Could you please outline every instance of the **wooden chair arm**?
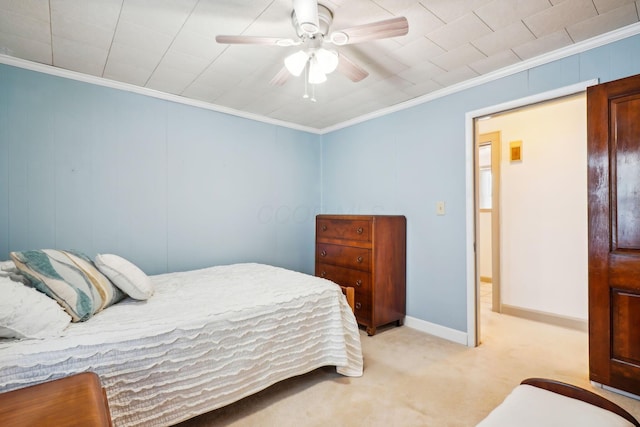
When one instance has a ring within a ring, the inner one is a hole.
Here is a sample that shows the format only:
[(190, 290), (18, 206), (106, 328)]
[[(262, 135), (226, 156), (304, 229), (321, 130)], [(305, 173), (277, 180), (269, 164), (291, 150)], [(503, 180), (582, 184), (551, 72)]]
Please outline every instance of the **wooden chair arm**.
[(529, 378), (522, 381), (521, 384), (534, 386), (543, 389), (588, 403), (614, 413), (624, 418), (637, 427), (640, 427), (640, 423), (628, 412), (613, 402), (599, 395), (585, 389), (569, 384), (554, 380), (539, 378)]

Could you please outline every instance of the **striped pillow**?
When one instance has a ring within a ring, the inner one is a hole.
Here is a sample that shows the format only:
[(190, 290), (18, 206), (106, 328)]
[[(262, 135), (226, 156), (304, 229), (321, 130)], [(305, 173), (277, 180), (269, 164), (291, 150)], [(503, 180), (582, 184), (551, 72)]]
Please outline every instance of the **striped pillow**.
[(116, 287), (101, 273), (87, 256), (79, 252), (59, 250), (46, 249), (17, 252), (11, 252), (10, 255), (17, 267), (24, 276), (28, 278), (32, 286), (57, 301), (72, 318), (73, 322), (85, 321), (98, 312), (124, 298), (125, 294)]

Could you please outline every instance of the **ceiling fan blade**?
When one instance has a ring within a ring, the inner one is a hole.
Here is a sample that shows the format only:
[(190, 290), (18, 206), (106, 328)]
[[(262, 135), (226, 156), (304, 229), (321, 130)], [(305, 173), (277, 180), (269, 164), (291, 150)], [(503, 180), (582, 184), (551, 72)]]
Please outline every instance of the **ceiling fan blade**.
[(285, 39), (274, 37), (247, 36), (241, 35), (218, 35), (216, 38), (216, 42), (223, 44), (244, 44), (265, 45), (290, 46), (298, 45), (302, 42), (289, 39)]
[(283, 67), (272, 79), (269, 84), (275, 86), (283, 86), (288, 80), (291, 74), (289, 72), (286, 67)]
[(358, 82), (366, 78), (369, 74), (368, 72), (358, 65), (356, 64), (343, 54), (339, 52), (339, 60), (337, 68), (337, 71), (341, 73), (354, 82)]
[(353, 44), (373, 40), (406, 35), (408, 32), (408, 20), (404, 17), (398, 17), (390, 19), (374, 22), (367, 24), (352, 27), (332, 32), (329, 38), (331, 42), (337, 45)]
[(293, 9), (299, 26), (302, 31), (309, 34), (315, 34), (319, 29), (318, 4), (316, 0), (293, 0)]

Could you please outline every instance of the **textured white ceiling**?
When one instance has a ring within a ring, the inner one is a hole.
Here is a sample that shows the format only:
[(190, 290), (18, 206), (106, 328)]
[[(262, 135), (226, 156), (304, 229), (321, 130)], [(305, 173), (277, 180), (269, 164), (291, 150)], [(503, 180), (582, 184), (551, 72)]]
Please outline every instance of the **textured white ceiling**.
[(0, 0), (0, 52), (15, 57), (198, 100), (248, 113), (312, 128), (323, 129), (394, 105), (638, 22), (640, 10), (639, 0), (320, 0), (334, 13), (333, 30), (404, 15), (409, 20), (409, 33), (405, 36), (339, 47), (341, 51), (369, 72), (369, 77), (355, 84), (339, 73), (329, 75), (328, 81), (316, 87), (316, 103), (303, 99), (303, 78), (290, 78), (283, 87), (270, 86), (269, 81), (282, 68), (283, 58), (298, 48), (290, 47), (216, 44), (215, 35), (238, 34), (296, 38), (291, 22), (292, 0)]

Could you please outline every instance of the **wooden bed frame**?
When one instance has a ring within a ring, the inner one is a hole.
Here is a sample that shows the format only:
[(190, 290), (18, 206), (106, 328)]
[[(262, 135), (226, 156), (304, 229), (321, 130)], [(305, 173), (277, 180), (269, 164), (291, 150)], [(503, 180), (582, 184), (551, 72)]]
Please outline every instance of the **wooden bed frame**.
[(603, 397), (585, 389), (569, 384), (554, 380), (541, 378), (529, 378), (522, 381), (520, 384), (534, 386), (552, 392), (582, 401), (612, 412), (622, 417), (637, 427), (640, 427), (640, 423), (627, 411), (611, 401)]
[(112, 423), (107, 398), (98, 376), (92, 372), (86, 372), (0, 394), (0, 425), (7, 427), (33, 426), (40, 425), (110, 427)]
[[(106, 394), (101, 385), (98, 375), (92, 372), (86, 372), (0, 394), (0, 424), (7, 427), (16, 427), (28, 424), (89, 425), (97, 427), (111, 427), (112, 423)], [(340, 286), (352, 311), (354, 310), (355, 291), (353, 287)]]
[(346, 297), (348, 304), (353, 312), (355, 308), (355, 288), (351, 287), (341, 286), (340, 284), (340, 287), (343, 293)]
[[(125, 301), (100, 313), (100, 321), (71, 324), (63, 337), (52, 337), (53, 344), (42, 340), (18, 340), (0, 343), (0, 391), (7, 394), (0, 399), (0, 425), (4, 426), (3, 410), (14, 412), (17, 406), (7, 403), (11, 392), (73, 375), (91, 369), (100, 377), (101, 387), (106, 390), (111, 419), (115, 425), (172, 425), (232, 403), (284, 380), (324, 366), (335, 366), (336, 373), (349, 377), (362, 376), (363, 366), (359, 329), (353, 311), (353, 288), (344, 289), (324, 279), (274, 266), (252, 263), (242, 263), (153, 276), (156, 294), (145, 303)], [(203, 302), (188, 319), (182, 312), (192, 308), (193, 300)], [(175, 316), (169, 324), (161, 313), (172, 309)], [(253, 294), (272, 283), (276, 290), (265, 290), (264, 295)], [(67, 381), (54, 382), (56, 390), (66, 389)], [(123, 319), (136, 323), (135, 327), (122, 329)], [(63, 392), (59, 397), (72, 404), (69, 393)], [(167, 357), (168, 352), (181, 354), (179, 358)], [(73, 403), (74, 407), (90, 407), (85, 403)], [(35, 411), (34, 404), (28, 403), (25, 409)], [(271, 344), (269, 336), (278, 339), (278, 344)], [(154, 324), (147, 331), (146, 318)], [(15, 419), (19, 426), (24, 417), (20, 415)], [(106, 334), (94, 340), (95, 332)], [(55, 415), (53, 410), (45, 409), (45, 413)], [(60, 411), (64, 407), (55, 402)]]

